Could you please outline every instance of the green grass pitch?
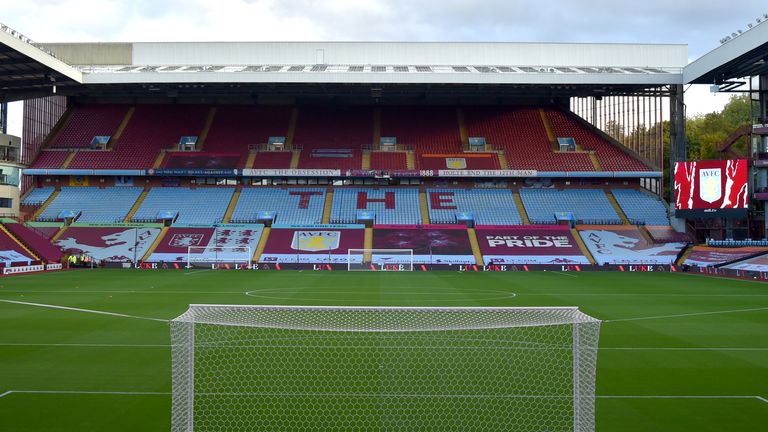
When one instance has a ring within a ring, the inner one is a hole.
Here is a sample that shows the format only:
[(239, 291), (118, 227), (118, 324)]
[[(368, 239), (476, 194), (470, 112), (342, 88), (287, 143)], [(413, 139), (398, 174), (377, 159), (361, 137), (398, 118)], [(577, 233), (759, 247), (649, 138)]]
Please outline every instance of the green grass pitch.
[[(62, 306), (165, 319), (176, 317), (191, 303), (321, 305), (494, 306), (579, 306), (583, 311), (604, 321), (598, 358), (596, 422), (598, 431), (756, 431), (768, 425), (768, 284), (680, 274), (602, 273), (464, 273), (444, 272), (412, 273), (280, 272), (87, 270), (6, 278), (0, 281), (0, 299)], [(168, 325), (162, 322), (0, 302), (0, 431), (168, 431), (170, 423), (170, 354)]]

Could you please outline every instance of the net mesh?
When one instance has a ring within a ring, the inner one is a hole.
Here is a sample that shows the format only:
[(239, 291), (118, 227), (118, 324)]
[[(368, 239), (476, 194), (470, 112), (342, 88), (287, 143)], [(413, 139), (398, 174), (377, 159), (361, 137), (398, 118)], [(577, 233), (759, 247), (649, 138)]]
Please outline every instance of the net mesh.
[(173, 355), (173, 404), (172, 431), (294, 431), (298, 430), (357, 431), (593, 431), (596, 354), (600, 322), (572, 308), (396, 308), (238, 306), (193, 306), (171, 324)]

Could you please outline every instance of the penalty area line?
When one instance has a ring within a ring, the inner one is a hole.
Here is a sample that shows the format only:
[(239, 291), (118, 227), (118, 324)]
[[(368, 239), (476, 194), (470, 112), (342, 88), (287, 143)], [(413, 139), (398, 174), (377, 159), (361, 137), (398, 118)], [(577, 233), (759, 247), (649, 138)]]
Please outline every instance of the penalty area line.
[(604, 323), (634, 321), (648, 320), (672, 318), (676, 318), (698, 316), (702, 316), (724, 314), (746, 312), (764, 311), (768, 310), (768, 307), (762, 307), (760, 308), (738, 309), (732, 310), (728, 310), (705, 312), (682, 314), (667, 315), (653, 316), (618, 319), (607, 320), (601, 321)]
[(157, 318), (136, 316), (132, 315), (111, 312), (62, 306), (18, 301), (10, 300), (0, 300), (0, 303), (4, 303), (13, 304), (36, 307), (71, 311), (103, 315), (125, 318), (139, 319), (144, 320), (154, 321), (167, 323), (170, 320)]

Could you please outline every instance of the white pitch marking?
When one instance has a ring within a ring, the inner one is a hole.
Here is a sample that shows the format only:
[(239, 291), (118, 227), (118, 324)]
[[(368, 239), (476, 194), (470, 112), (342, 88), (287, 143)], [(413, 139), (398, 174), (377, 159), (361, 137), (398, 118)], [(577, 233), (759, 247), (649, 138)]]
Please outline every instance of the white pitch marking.
[(162, 348), (169, 347), (172, 345), (166, 344), (110, 344), (88, 343), (48, 343), (50, 344), (42, 343), (0, 343), (0, 346), (5, 347), (83, 347), (88, 348), (93, 347), (118, 348), (125, 347), (134, 348), (132, 347), (141, 348), (156, 348), (154, 347)]
[(1, 394), (0, 393), (0, 398), (2, 398), (9, 395), (13, 393), (13, 391), (7, 391), (5, 392)]
[(183, 275), (187, 276), (188, 275), (193, 275), (209, 271), (213, 270), (211, 269), (202, 269), (200, 270), (199, 270), (188, 272), (183, 273)]
[(131, 315), (110, 312), (86, 309), (54, 305), (8, 300), (0, 300), (0, 302), (14, 304), (38, 307), (55, 309), (89, 313), (112, 316), (125, 318), (129, 318), (163, 322), (168, 322), (168, 320), (156, 318), (135, 316)]
[(768, 399), (765, 398), (760, 396), (753, 396), (757, 399), (763, 402), (768, 404)]
[(571, 274), (567, 272), (555, 271), (549, 271), (545, 273), (557, 274), (558, 275), (570, 277), (577, 278), (578, 276), (574, 274)]
[(702, 316), (722, 314), (745, 312), (764, 311), (768, 310), (768, 307), (763, 307), (761, 308), (739, 309), (733, 310), (729, 310), (706, 312), (682, 314), (655, 316), (641, 317), (618, 319), (608, 320), (604, 320), (603, 323), (619, 322), (632, 321), (649, 320), (671, 318), (698, 316)]
[(105, 395), (170, 395), (170, 392), (143, 392), (139, 391), (135, 392), (125, 391), (84, 391), (54, 390), (13, 390), (6, 393), (23, 394), (82, 394)]
[(768, 403), (768, 401), (759, 396), (749, 395), (599, 395), (595, 398), (610, 399), (756, 399)]

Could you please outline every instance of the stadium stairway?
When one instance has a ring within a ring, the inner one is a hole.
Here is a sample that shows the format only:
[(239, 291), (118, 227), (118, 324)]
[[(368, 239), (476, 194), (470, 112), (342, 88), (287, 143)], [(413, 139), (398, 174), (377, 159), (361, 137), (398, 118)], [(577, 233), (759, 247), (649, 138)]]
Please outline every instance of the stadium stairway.
[[(621, 219), (623, 224), (631, 224), (627, 217), (623, 210), (616, 200), (614, 196), (610, 190), (604, 190), (605, 194), (608, 200), (615, 210), (617, 214)], [(648, 237), (647, 232), (645, 232), (646, 237)]]
[(655, 242), (653, 238), (650, 234), (650, 233), (645, 226), (639, 224), (638, 229), (641, 234), (650, 244), (654, 244)]
[(131, 106), (126, 113), (125, 116), (115, 132), (116, 133), (112, 136), (107, 144), (107, 148), (111, 149), (117, 141), (122, 135), (134, 114), (135, 112), (135, 106)]
[(229, 223), (233, 214), (240, 196), (241, 192), (241, 187), (237, 187), (232, 196), (229, 204), (223, 218), (223, 223)]
[(169, 226), (164, 226), (159, 234), (153, 243), (149, 247), (144, 255), (141, 259), (142, 262), (148, 260), (150, 256), (154, 253), (155, 249), (159, 246), (162, 240), (165, 236), (169, 229)]
[[(66, 109), (64, 113), (51, 130), (47, 136), (44, 140), (40, 149), (42, 150), (49, 149), (52, 143), (54, 143), (63, 130), (65, 125), (69, 122), (74, 112), (72, 105)], [(40, 155), (39, 154), (34, 157), (36, 158)]]
[(469, 138), (465, 120), (464, 114), (461, 108), (457, 106), (456, 110), (458, 126), (459, 126), (460, 141), (463, 149), (468, 150), (469, 144)]
[(678, 260), (674, 263), (677, 265), (683, 265), (686, 260), (688, 257), (693, 251), (693, 244), (688, 244), (683, 250), (680, 255)]
[(299, 164), (301, 152), (300, 150), (293, 150), (292, 153), (292, 157), (290, 163), (290, 169), (297, 169)]
[(245, 164), (245, 168), (250, 170), (253, 166), (257, 156), (258, 152), (253, 150), (250, 150)]
[(545, 128), (548, 139), (550, 142), (552, 150), (559, 150), (559, 146), (557, 142), (557, 138), (554, 132), (553, 127), (544, 109), (539, 109), (540, 117)]
[(467, 228), (467, 232), (472, 251), (477, 265), (482, 266), (484, 265), (484, 261), (479, 245), (477, 238), (476, 232), (474, 228)]
[(53, 243), (57, 240), (66, 232), (69, 227), (70, 226), (64, 225), (58, 230), (60, 231), (57, 232), (51, 237), (50, 242)]
[(199, 137), (196, 143), (196, 147), (198, 151), (202, 151), (203, 149), (208, 135), (215, 118), (217, 111), (217, 107), (211, 107)]
[(271, 227), (264, 227), (258, 244), (252, 258), (252, 262), (258, 263), (263, 252), (266, 246), (269, 236), (271, 232)]
[(589, 157), (592, 163), (595, 170), (599, 172), (602, 171), (602, 168), (595, 152), (589, 152)]
[(429, 209), (426, 192), (424, 189), (421, 189), (419, 193), (420, 205), (420, 209), (422, 221), (423, 224), (430, 224), (431, 222), (429, 216)]
[(329, 188), (326, 194), (326, 199), (324, 205), (323, 213), (322, 218), (322, 224), (329, 224), (332, 212), (332, 208), (333, 196), (334, 192), (333, 189)]
[(31, 250), (25, 243), (19, 240), (13, 233), (8, 230), (4, 224), (0, 224), (0, 230), (17, 244), (25, 251), (35, 260), (39, 260), (41, 259), (39, 255)]
[(371, 166), (371, 151), (369, 150), (363, 150), (362, 153), (361, 165), (361, 169), (365, 170), (369, 170)]
[(40, 214), (42, 214), (45, 209), (53, 202), (60, 192), (60, 190), (56, 188), (47, 200), (36, 210), (32, 216), (31, 220), (35, 220)]
[(415, 156), (415, 152), (412, 150), (408, 150), (406, 153), (406, 166), (408, 170), (414, 170), (416, 169)]
[(124, 219), (124, 223), (129, 223), (142, 204), (148, 193), (146, 188), (140, 195)]
[(524, 225), (530, 225), (530, 221), (519, 193), (519, 191), (513, 191), (513, 196), (515, 203)]
[(502, 150), (499, 150), (497, 154), (498, 160), (500, 165), (500, 169), (505, 170), (509, 170), (509, 165), (506, 156), (506, 152)]
[(157, 169), (161, 168), (167, 154), (167, 150), (165, 149), (161, 149), (153, 163), (152, 167), (153, 169)]
[(62, 164), (60, 168), (63, 169), (67, 169), (73, 160), (77, 155), (77, 151), (70, 151), (67, 157)]
[(366, 262), (372, 262), (372, 252), (369, 250), (373, 248), (373, 228), (367, 227), (364, 234), (364, 243), (363, 248), (368, 250), (364, 252), (363, 261)]
[(593, 265), (597, 264), (597, 262), (592, 255), (583, 240), (576, 228), (571, 228), (570, 230), (572, 236), (578, 245), (583, 255), (587, 258), (589, 262)]

